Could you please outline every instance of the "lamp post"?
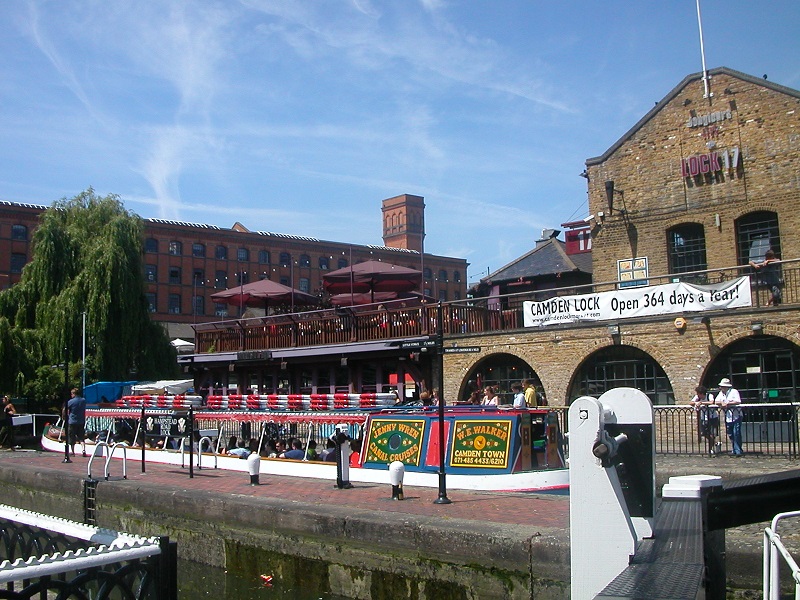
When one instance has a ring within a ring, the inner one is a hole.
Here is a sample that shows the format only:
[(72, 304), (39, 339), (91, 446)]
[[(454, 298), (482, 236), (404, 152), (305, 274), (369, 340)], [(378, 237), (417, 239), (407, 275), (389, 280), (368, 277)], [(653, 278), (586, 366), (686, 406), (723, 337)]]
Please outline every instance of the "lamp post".
[(82, 354), (81, 393), (82, 395), (86, 385), (86, 316), (86, 312), (82, 312)]
[(65, 455), (62, 463), (71, 463), (70, 454), (70, 447), (69, 414), (69, 409), (68, 405), (70, 396), (69, 387), (69, 376), (68, 347), (64, 346), (64, 390), (65, 398), (62, 411), (63, 415), (64, 423), (63, 431), (65, 436)]
[(352, 260), (352, 245), (349, 245), (349, 259), (348, 263), (350, 270), (350, 282), (351, 302), (351, 306), (354, 306), (355, 302), (354, 301), (354, 276)]
[(439, 301), (437, 305), (437, 331), (436, 336), (437, 366), (439, 378), (438, 416), (439, 428), (439, 468), (438, 475), (439, 485), (438, 498), (434, 500), (434, 504), (450, 504), (451, 500), (447, 497), (446, 488), (445, 455), (444, 409), (445, 399), (443, 381), (444, 368), (443, 359), (443, 314), (442, 303)]

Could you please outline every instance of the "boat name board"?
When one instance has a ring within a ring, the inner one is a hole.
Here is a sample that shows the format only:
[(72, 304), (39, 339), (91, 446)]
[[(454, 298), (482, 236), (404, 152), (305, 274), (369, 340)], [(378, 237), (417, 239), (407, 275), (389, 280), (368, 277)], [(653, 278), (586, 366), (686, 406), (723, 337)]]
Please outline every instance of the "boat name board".
[(495, 421), (481, 420), (455, 420), (450, 459), (450, 467), (479, 467), (504, 469), (508, 467), (512, 434), (512, 419)]

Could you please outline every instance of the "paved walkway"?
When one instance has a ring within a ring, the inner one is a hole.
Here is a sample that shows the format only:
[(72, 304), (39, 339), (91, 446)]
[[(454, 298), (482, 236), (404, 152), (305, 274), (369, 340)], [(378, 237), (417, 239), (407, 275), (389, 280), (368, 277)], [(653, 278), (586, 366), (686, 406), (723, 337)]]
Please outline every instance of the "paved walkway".
[[(329, 481), (306, 478), (261, 475), (261, 486), (250, 486), (248, 474), (210, 468), (194, 469), (194, 477), (190, 479), (188, 468), (148, 463), (143, 474), (139, 461), (128, 460), (128, 480), (166, 487), (259, 497), (266, 497), (324, 505), (336, 504), (371, 510), (512, 524), (534, 524), (548, 528), (567, 528), (569, 524), (569, 500), (567, 495), (445, 490), (451, 504), (435, 504), (440, 492), (436, 489), (405, 486), (403, 501), (391, 501), (391, 485), (355, 483), (353, 489), (339, 489)], [(692, 474), (718, 475), (728, 480), (787, 470), (800, 467), (800, 461), (782, 458), (714, 456), (660, 456), (656, 457), (657, 491), (667, 481), (669, 476)], [(40, 473), (50, 470), (74, 473), (76, 477), (85, 478), (87, 474), (88, 458), (77, 456), (68, 464), (63, 463), (63, 454), (24, 450), (0, 453), (0, 461), (13, 461), (15, 468), (33, 470)], [(116, 480), (122, 479), (122, 464), (115, 460), (111, 465), (110, 478)], [(92, 467), (94, 478), (102, 477), (103, 462), (95, 460)]]
[[(533, 523), (545, 528), (566, 529), (569, 524), (569, 504), (567, 495), (536, 495), (521, 493), (478, 492), (459, 490), (449, 490), (445, 493), (451, 504), (435, 504), (439, 494), (435, 488), (405, 486), (403, 501), (391, 501), (391, 486), (378, 484), (354, 483), (353, 489), (338, 489), (331, 481), (296, 477), (260, 476), (261, 485), (251, 487), (247, 473), (228, 471), (210, 468), (194, 469), (194, 477), (190, 479), (188, 468), (148, 463), (145, 474), (141, 472), (141, 462), (129, 460), (127, 478), (131, 481), (172, 488), (259, 497), (266, 497), (329, 506), (333, 503), (369, 510), (512, 524)], [(36, 470), (39, 474), (51, 470), (74, 473), (76, 477), (86, 478), (89, 459), (78, 456), (72, 458), (73, 463), (63, 464), (63, 454), (33, 451), (0, 452), (0, 461), (13, 461), (15, 468)], [(111, 463), (110, 480), (122, 480), (122, 467), (118, 460)], [(103, 461), (94, 461), (92, 467), (94, 478), (102, 478)]]
[[(195, 469), (193, 478), (189, 477), (188, 468), (148, 463), (144, 474), (138, 461), (128, 461), (128, 479), (140, 486), (153, 487), (166, 491), (185, 490), (240, 497), (269, 498), (321, 507), (321, 511), (335, 505), (379, 513), (395, 513), (422, 518), (445, 519), (460, 529), (468, 529), (471, 521), (477, 531), (489, 524), (525, 526), (564, 544), (569, 544), (569, 497), (565, 495), (449, 490), (445, 493), (451, 504), (436, 504), (438, 489), (405, 486), (405, 500), (392, 501), (390, 485), (355, 483), (353, 489), (337, 489), (333, 482), (308, 478), (261, 476), (262, 485), (251, 487), (247, 473), (218, 470), (211, 468)], [(656, 456), (657, 488), (658, 492), (670, 476), (694, 474), (720, 475), (725, 481), (800, 468), (800, 461), (783, 458), (715, 456)], [(725, 535), (730, 583), (748, 587), (760, 586), (761, 547), (764, 522), (728, 530)], [(77, 480), (87, 477), (88, 458), (75, 456), (72, 463), (63, 464), (63, 454), (24, 450), (14, 452), (0, 451), (0, 462), (17, 470), (26, 470), (45, 478), (48, 472), (73, 473)], [(800, 552), (800, 526), (782, 536), (792, 552)], [(122, 480), (121, 462), (113, 461), (109, 479), (116, 481)], [(102, 461), (93, 464), (93, 477), (102, 476)]]

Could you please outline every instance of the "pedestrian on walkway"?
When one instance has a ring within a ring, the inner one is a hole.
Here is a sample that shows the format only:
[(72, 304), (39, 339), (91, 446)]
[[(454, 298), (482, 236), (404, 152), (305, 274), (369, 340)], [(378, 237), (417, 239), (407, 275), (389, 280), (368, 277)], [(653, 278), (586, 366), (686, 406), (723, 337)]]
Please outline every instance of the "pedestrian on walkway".
[(717, 440), (719, 430), (720, 420), (718, 410), (715, 404), (714, 396), (708, 392), (705, 386), (700, 385), (695, 388), (695, 396), (691, 399), (690, 403), (694, 408), (697, 415), (700, 433), (707, 441), (709, 455), (719, 454), (721, 445)]
[(69, 444), (72, 449), (72, 454), (75, 455), (75, 446), (79, 441), (82, 445), (82, 456), (86, 456), (85, 434), (86, 410), (86, 399), (79, 395), (77, 388), (73, 388), (70, 393), (71, 396), (66, 408), (69, 433)]
[(742, 446), (741, 427), (743, 416), (740, 394), (733, 386), (729, 378), (724, 378), (719, 383), (720, 391), (715, 400), (715, 404), (721, 407), (725, 414), (725, 419), (727, 434), (731, 441), (732, 445), (732, 454), (735, 456), (743, 456)]

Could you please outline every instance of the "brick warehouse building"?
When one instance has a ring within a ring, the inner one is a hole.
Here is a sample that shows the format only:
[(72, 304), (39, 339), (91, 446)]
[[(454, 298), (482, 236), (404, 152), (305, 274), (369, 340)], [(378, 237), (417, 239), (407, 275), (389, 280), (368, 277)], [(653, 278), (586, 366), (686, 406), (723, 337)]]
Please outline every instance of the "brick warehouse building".
[[(730, 376), (746, 402), (797, 400), (796, 372), (799, 365), (798, 273), (800, 241), (800, 92), (723, 67), (707, 72), (688, 76), (602, 155), (586, 160), (590, 219), (573, 232), (592, 233), (593, 286), (579, 290), (541, 292), (505, 299), (504, 307), (515, 327), (479, 336), (452, 336), (451, 343), (482, 348), (479, 354), (445, 354), (445, 387), (463, 397), (475, 382), (510, 379), (511, 375), (491, 375), (513, 364), (513, 376), (535, 378), (553, 404), (567, 403), (584, 394), (598, 395), (610, 387), (628, 384), (643, 390), (658, 404), (687, 403), (700, 382), (714, 389), (722, 376)], [(723, 286), (743, 275), (752, 294), (752, 305), (696, 311), (673, 310), (659, 315), (637, 315), (617, 301), (617, 312), (596, 320), (520, 328), (524, 301), (559, 295), (639, 290), (638, 306), (660, 298), (669, 303), (671, 292), (659, 297), (659, 285), (685, 282)], [(783, 301), (779, 306), (766, 306), (769, 294), (747, 263), (752, 259), (761, 260), (769, 247), (782, 259), (780, 279)]]
[[(591, 236), (592, 259), (593, 283), (583, 286), (577, 278), (560, 277), (561, 286), (543, 290), (532, 281), (521, 294), (487, 285), (493, 296), (449, 302), (444, 308), (444, 352), (408, 352), (413, 345), (423, 345), (432, 330), (409, 327), (417, 320), (405, 312), (367, 316), (378, 326), (359, 321), (358, 338), (333, 345), (325, 340), (344, 326), (333, 318), (319, 327), (307, 327), (291, 342), (301, 347), (282, 350), (271, 340), (244, 339), (244, 348), (277, 348), (260, 355), (236, 353), (235, 343), (220, 351), (227, 338), (212, 330), (196, 355), (184, 364), (197, 376), (221, 384), (248, 381), (247, 389), (269, 390), (277, 380), (300, 392), (324, 392), (346, 376), (335, 372), (346, 365), (351, 389), (385, 391), (409, 372), (442, 389), (446, 401), (464, 400), (475, 387), (497, 383), (505, 393), (513, 380), (532, 378), (552, 404), (564, 404), (584, 394), (597, 395), (614, 386), (633, 386), (646, 392), (655, 404), (687, 403), (699, 383), (714, 388), (722, 376), (731, 377), (746, 402), (796, 400), (800, 336), (796, 210), (800, 193), (798, 118), (800, 92), (721, 67), (709, 73), (688, 76), (601, 156), (585, 161), (591, 217), (584, 223), (568, 223), (567, 240)], [(747, 263), (761, 258), (769, 247), (781, 257), (782, 304), (766, 307), (769, 294)], [(578, 305), (598, 308), (560, 322), (542, 317)], [(411, 343), (398, 343), (377, 327), (394, 324)], [(706, 288), (683, 288), (684, 284), (705, 284)], [(369, 377), (354, 376), (358, 368)]]
[[(466, 293), (467, 262), (463, 259), (424, 254), (424, 198), (405, 194), (384, 200), (382, 204), (384, 245), (369, 246), (327, 241), (296, 235), (250, 231), (239, 222), (230, 228), (157, 219), (145, 219), (143, 266), (147, 295), (153, 319), (165, 323), (172, 337), (194, 338), (193, 324), (239, 316), (241, 307), (214, 303), (210, 297), (214, 292), (264, 278), (270, 279), (315, 295), (322, 292), (322, 277), (326, 272), (367, 260), (377, 260), (421, 270), (424, 275), (424, 287), (426, 295), (444, 300), (460, 300)], [(31, 254), (32, 233), (45, 206), (0, 201), (0, 290), (16, 283)]]

